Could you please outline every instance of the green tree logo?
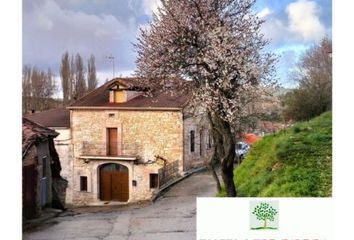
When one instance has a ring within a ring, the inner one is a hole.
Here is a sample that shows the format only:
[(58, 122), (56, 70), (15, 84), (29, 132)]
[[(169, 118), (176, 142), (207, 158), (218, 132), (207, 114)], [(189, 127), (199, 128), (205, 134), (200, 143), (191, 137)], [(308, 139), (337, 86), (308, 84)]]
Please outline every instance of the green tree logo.
[(253, 230), (266, 229), (278, 229), (276, 228), (267, 226), (267, 221), (271, 221), (273, 222), (277, 213), (278, 213), (276, 209), (273, 208), (270, 204), (261, 202), (263, 203), (261, 203), (255, 207), (252, 213), (253, 214), (256, 216), (257, 220), (262, 221), (264, 221), (264, 223), (262, 227), (252, 228)]

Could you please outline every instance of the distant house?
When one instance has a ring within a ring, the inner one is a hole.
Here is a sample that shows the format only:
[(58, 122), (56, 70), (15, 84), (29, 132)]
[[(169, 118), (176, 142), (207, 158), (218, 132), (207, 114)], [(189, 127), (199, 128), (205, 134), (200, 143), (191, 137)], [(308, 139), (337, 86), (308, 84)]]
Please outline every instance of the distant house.
[(54, 140), (55, 147), (60, 159), (62, 169), (61, 172), (61, 176), (68, 181), (68, 186), (66, 196), (66, 203), (71, 205), (72, 201), (72, 197), (70, 189), (71, 189), (72, 177), (72, 154), (71, 143), (70, 120), (70, 111), (64, 107), (62, 108), (57, 108), (53, 109), (26, 115), (26, 118), (50, 129), (54, 130), (59, 134)]
[(23, 196), (23, 215), (25, 219), (34, 218), (40, 216), (43, 208), (47, 207), (64, 208), (64, 198), (66, 183), (61, 177), (60, 174), (61, 168), (59, 159), (55, 149), (53, 139), (57, 137), (58, 133), (53, 130), (44, 127), (25, 118), (23, 118), (22, 127), (22, 152)]
[(71, 141), (73, 154), (71, 191), (74, 205), (90, 205), (106, 203), (111, 201), (124, 202), (132, 202), (151, 198), (153, 191), (175, 177), (192, 168), (203, 165), (211, 151), (211, 144), (209, 135), (208, 126), (202, 117), (194, 117), (188, 113), (188, 96), (171, 95), (167, 93), (158, 93), (152, 97), (144, 96), (144, 90), (138, 87), (139, 79), (129, 78), (115, 78), (78, 100), (68, 107), (70, 111), (70, 119)]

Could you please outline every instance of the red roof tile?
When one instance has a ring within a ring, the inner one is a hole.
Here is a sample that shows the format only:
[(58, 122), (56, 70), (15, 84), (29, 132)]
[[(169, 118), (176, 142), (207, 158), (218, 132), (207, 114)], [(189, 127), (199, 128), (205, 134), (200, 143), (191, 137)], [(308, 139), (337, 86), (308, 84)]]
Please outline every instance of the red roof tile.
[(31, 114), (26, 115), (25, 117), (30, 120), (38, 123), (46, 127), (65, 127), (69, 128), (70, 126), (70, 112), (68, 109), (64, 108), (55, 108), (57, 109), (53, 109), (37, 113)]
[(45, 127), (28, 119), (23, 117), (22, 120), (22, 154), (24, 154), (29, 147), (30, 146), (34, 143), (50, 137), (54, 138), (60, 134), (51, 129)]
[(140, 95), (126, 102), (122, 103), (109, 103), (109, 89), (116, 83), (123, 86), (133, 90), (139, 89), (139, 79), (135, 78), (115, 78), (89, 93), (69, 106), (68, 108), (88, 108), (92, 107), (109, 108), (140, 108), (149, 109), (147, 108), (156, 109), (166, 109), (164, 108), (173, 109), (179, 109), (183, 108), (186, 104), (189, 98), (186, 94), (182, 95), (177, 93), (172, 96), (168, 93), (161, 93), (155, 94), (151, 97), (143, 95)]

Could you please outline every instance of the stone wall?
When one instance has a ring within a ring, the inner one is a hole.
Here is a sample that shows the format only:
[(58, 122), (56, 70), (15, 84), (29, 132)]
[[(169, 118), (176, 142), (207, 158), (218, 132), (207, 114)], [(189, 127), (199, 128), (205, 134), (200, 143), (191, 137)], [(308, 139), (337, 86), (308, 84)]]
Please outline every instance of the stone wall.
[(132, 187), (132, 196), (131, 194), (132, 199), (139, 200), (147, 200), (151, 198), (152, 194), (155, 189), (154, 188), (150, 188), (150, 174), (154, 174), (153, 173), (157, 174), (158, 173), (158, 169), (162, 167), (162, 166), (156, 163), (154, 164), (145, 164), (133, 165), (133, 169), (134, 175), (132, 179), (136, 181), (137, 185)]
[(60, 134), (54, 139), (54, 141), (56, 150), (59, 156), (60, 161), (62, 170), (61, 171), (61, 176), (68, 181), (68, 185), (66, 191), (66, 196), (65, 201), (68, 205), (72, 204), (73, 177), (72, 179), (73, 173), (72, 174), (73, 168), (73, 161), (71, 141), (71, 136), (70, 129), (68, 128), (51, 128)]
[[(183, 119), (182, 112), (176, 111), (150, 111), (86, 110), (71, 110), (71, 131), (73, 151), (73, 166), (74, 170), (73, 175), (73, 180), (72, 193), (74, 205), (85, 205), (99, 202), (99, 166), (103, 164), (112, 162), (121, 164), (127, 166), (129, 170), (129, 202), (147, 199), (149, 199), (154, 189), (150, 189), (149, 184), (149, 177), (150, 173), (157, 173), (161, 165), (155, 162), (155, 156), (158, 155), (164, 158), (169, 162), (178, 161), (180, 166), (180, 171), (182, 171), (183, 157)], [(126, 156), (138, 156), (140, 164), (136, 164), (130, 161), (113, 161), (108, 159), (92, 160), (87, 164), (79, 157), (85, 155), (98, 155), (102, 156), (106, 155), (106, 150), (107, 128), (118, 128), (118, 154)], [(88, 176), (88, 192), (80, 192), (79, 181), (80, 176)], [(137, 186), (132, 186), (132, 180), (136, 181)]]
[[(206, 118), (203, 114), (198, 114), (198, 116), (193, 116), (193, 114), (185, 114), (184, 125), (184, 171), (190, 170), (190, 169), (203, 166), (205, 165), (205, 161), (208, 161), (212, 152), (211, 145), (211, 139), (209, 129), (209, 124)], [(191, 131), (194, 131), (195, 136), (194, 143), (194, 152), (191, 151)]]

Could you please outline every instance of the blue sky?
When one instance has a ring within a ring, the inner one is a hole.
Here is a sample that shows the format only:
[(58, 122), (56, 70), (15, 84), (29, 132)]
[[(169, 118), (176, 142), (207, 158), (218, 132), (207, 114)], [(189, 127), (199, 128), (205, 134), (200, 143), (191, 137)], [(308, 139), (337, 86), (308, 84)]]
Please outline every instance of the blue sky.
[[(111, 54), (115, 57), (116, 76), (128, 76), (132, 74), (135, 68), (135, 62), (136, 54), (132, 45), (136, 40), (140, 28), (144, 28), (148, 26), (152, 13), (159, 4), (158, 0), (23, 0), (23, 64), (31, 64), (43, 69), (50, 67), (59, 77), (59, 69), (61, 56), (66, 50), (73, 54), (80, 53), (86, 60), (90, 54), (95, 54), (98, 74), (100, 82), (112, 77), (112, 63), (105, 57)], [(267, 49), (281, 56), (277, 65), (277, 75), (279, 82), (286, 86), (292, 86), (289, 76), (297, 61), (303, 52), (326, 35), (331, 37), (332, 29), (332, 0), (258, 0), (255, 7), (255, 12), (266, 21), (261, 30), (271, 42)]]

